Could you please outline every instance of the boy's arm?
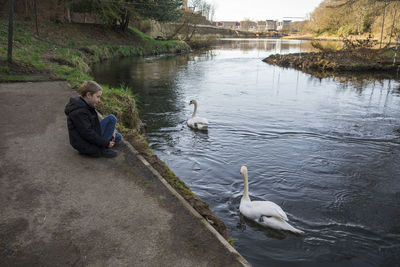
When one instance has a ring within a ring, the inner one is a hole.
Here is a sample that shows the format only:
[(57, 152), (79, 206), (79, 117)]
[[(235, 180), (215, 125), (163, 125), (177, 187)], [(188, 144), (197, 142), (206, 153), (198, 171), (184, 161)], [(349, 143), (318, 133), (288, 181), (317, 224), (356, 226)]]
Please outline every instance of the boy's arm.
[(90, 120), (90, 115), (87, 113), (77, 112), (73, 112), (69, 114), (69, 116), (78, 132), (82, 137), (84, 139), (90, 143), (103, 147), (108, 147), (109, 143), (105, 138), (100, 135), (91, 127)]

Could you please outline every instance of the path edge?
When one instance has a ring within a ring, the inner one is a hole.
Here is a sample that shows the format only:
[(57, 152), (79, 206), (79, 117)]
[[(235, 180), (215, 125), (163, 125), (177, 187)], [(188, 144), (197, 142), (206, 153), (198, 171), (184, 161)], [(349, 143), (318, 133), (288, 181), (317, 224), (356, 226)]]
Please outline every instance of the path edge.
[(204, 218), (184, 199), (161, 175), (156, 169), (151, 166), (151, 165), (130, 143), (125, 140), (121, 140), (128, 148), (131, 152), (137, 156), (139, 160), (143, 163), (150, 172), (157, 177), (162, 184), (169, 190), (171, 194), (175, 196), (191, 214), (201, 222), (216, 238), (230, 253), (232, 253), (241, 264), (246, 267), (250, 267), (251, 266), (248, 262), (235, 248), (230, 245), (227, 241), (215, 228), (211, 226), (209, 222)]

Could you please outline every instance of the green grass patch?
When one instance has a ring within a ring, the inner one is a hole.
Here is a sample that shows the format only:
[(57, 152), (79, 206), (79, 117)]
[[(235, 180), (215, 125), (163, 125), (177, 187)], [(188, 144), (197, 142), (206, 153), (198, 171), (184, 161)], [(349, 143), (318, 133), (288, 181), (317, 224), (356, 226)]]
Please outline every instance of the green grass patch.
[(129, 25), (129, 29), (138, 35), (141, 39), (144, 44), (143, 46), (144, 50), (144, 54), (154, 54), (171, 53), (175, 53), (181, 51), (189, 51), (190, 49), (189, 45), (182, 41), (171, 40), (167, 41), (162, 41), (156, 40), (145, 34), (141, 32), (135, 28)]
[(228, 241), (229, 244), (233, 247), (235, 247), (235, 239), (232, 237), (228, 237), (227, 241)]
[[(389, 50), (387, 50), (383, 52), (382, 55), (384, 58), (393, 58), (395, 54), (395, 51)], [(398, 52), (397, 55), (398, 57), (400, 54), (400, 52)]]
[(186, 184), (178, 178), (176, 176), (168, 166), (163, 162), (164, 166), (164, 167), (166, 170), (164, 176), (164, 177), (174, 188), (179, 189), (185, 192), (190, 195), (194, 195), (194, 194)]
[(36, 77), (27, 76), (21, 75), (11, 75), (13, 74), (8, 75), (0, 74), (0, 82), (15, 82), (32, 81), (43, 81), (47, 80), (46, 78)]
[(76, 68), (71, 67), (64, 65), (59, 65), (55, 68), (54, 72), (61, 78), (68, 80), (73, 88), (79, 88), (83, 81), (89, 80), (93, 80), (93, 78), (89, 75), (80, 71)]
[(0, 66), (0, 72), (3, 73), (7, 74), (11, 74), (11, 72), (8, 66)]

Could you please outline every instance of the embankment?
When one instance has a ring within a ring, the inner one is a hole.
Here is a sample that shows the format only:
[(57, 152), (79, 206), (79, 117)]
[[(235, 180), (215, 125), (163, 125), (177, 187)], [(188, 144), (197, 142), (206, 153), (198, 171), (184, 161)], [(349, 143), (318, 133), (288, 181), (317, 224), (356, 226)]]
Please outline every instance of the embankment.
[(208, 25), (200, 25), (189, 24), (185, 25), (178, 23), (167, 23), (161, 24), (156, 22), (152, 22), (150, 29), (146, 34), (155, 37), (160, 36), (164, 38), (167, 38), (172, 35), (179, 39), (186, 39), (187, 36), (193, 33), (194, 35), (203, 36), (212, 36), (216, 38), (266, 38), (279, 37), (283, 36), (275, 32), (268, 32), (260, 33), (248, 31), (244, 31), (235, 29), (231, 29), (219, 27)]

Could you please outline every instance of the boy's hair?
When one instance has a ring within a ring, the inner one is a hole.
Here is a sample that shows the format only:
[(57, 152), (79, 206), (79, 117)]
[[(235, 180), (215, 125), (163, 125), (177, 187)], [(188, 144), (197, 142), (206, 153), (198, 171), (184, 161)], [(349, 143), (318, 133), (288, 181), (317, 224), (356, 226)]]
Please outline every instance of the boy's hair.
[(82, 83), (80, 90), (80, 95), (83, 97), (85, 97), (87, 93), (90, 93), (92, 95), (99, 91), (103, 90), (102, 89), (100, 85), (94, 81), (86, 81)]

